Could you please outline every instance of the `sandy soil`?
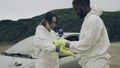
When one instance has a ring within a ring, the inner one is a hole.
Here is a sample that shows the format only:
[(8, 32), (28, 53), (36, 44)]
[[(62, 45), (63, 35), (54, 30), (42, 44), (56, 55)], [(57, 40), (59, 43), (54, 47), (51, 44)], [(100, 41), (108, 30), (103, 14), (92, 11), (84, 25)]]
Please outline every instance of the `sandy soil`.
[[(111, 68), (120, 68), (120, 52), (119, 54), (120, 50), (120, 42), (114, 42), (116, 43), (111, 43), (111, 47), (110, 45), (109, 51), (108, 51), (111, 56)], [(0, 52), (2, 52), (11, 47), (13, 45), (0, 45)]]
[(111, 56), (111, 68), (120, 68), (120, 52), (119, 54), (120, 50), (120, 42), (116, 42), (118, 43), (112, 43), (109, 49), (109, 52)]

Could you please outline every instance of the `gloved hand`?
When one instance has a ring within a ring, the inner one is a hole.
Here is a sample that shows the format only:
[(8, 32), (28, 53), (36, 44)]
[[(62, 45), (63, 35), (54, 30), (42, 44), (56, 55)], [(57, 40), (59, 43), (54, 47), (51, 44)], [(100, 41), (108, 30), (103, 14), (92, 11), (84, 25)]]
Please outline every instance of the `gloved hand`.
[(67, 40), (63, 39), (59, 40), (55, 40), (53, 43), (56, 47), (60, 47), (61, 46), (65, 47)]
[(60, 46), (60, 54), (71, 56), (76, 57), (74, 53), (68, 48), (66, 48), (62, 46)]
[(67, 55), (75, 57), (75, 55), (72, 51), (71, 52), (69, 48), (65, 47), (67, 43), (67, 40), (63, 39), (59, 40), (55, 40), (53, 43), (56, 47), (57, 49), (59, 46), (59, 50), (60, 54)]

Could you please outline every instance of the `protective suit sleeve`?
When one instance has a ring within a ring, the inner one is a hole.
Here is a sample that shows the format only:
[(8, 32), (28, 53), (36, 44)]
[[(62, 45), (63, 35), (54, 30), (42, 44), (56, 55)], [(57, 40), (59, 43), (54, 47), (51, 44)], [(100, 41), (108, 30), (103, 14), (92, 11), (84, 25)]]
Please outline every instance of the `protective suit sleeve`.
[(59, 39), (59, 38), (53, 29), (52, 31), (51, 29), (52, 37), (54, 37), (55, 40)]
[(44, 51), (48, 51), (49, 52), (57, 50), (56, 49), (55, 45), (53, 44), (51, 40), (47, 39), (49, 38), (44, 34), (45, 33), (39, 30), (36, 30), (36, 33), (34, 39), (34, 43), (35, 47), (36, 47)]
[(99, 38), (103, 28), (103, 25), (100, 23), (102, 22), (100, 22), (96, 19), (94, 20), (87, 21), (85, 24), (84, 23), (81, 30), (80, 35), (79, 41), (71, 42), (70, 41), (70, 46), (71, 50), (77, 53), (81, 53), (81, 54), (85, 52), (85, 51), (89, 51), (89, 49), (90, 49), (95, 45)]

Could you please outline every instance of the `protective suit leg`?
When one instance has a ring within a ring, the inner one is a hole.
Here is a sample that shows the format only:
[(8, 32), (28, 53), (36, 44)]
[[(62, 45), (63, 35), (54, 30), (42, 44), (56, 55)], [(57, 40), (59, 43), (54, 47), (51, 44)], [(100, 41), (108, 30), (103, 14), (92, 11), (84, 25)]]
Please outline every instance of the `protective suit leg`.
[(35, 64), (35, 68), (46, 68), (44, 66), (46, 65), (42, 63), (44, 62), (41, 62), (41, 61), (37, 59), (36, 63)]
[(102, 57), (100, 58), (95, 59), (97, 58), (91, 58), (84, 63), (82, 64), (82, 68), (110, 68), (109, 63), (110, 65), (110, 61), (109, 61), (105, 58)]
[[(38, 58), (35, 64), (35, 68), (59, 68), (59, 67), (58, 63), (53, 62), (49, 63), (46, 62), (46, 61), (39, 59)], [(53, 64), (54, 64), (54, 65), (53, 66)]]

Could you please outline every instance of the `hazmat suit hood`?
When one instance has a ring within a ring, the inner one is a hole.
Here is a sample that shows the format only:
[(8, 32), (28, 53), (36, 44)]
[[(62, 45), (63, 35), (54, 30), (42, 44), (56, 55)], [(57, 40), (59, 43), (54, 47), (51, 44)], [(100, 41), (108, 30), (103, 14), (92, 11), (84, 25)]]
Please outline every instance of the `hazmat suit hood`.
[(96, 0), (90, 0), (90, 5), (91, 11), (89, 12), (95, 14), (99, 16), (102, 15), (103, 11), (103, 9), (98, 6), (95, 1)]
[(90, 12), (86, 15), (85, 19), (86, 19), (90, 16), (88, 15), (94, 14), (100, 16), (102, 15), (103, 11), (102, 9), (98, 8), (92, 7)]
[(104, 11), (100, 8), (98, 8), (92, 7), (90, 13), (97, 14), (95, 15), (101, 16), (103, 12)]

